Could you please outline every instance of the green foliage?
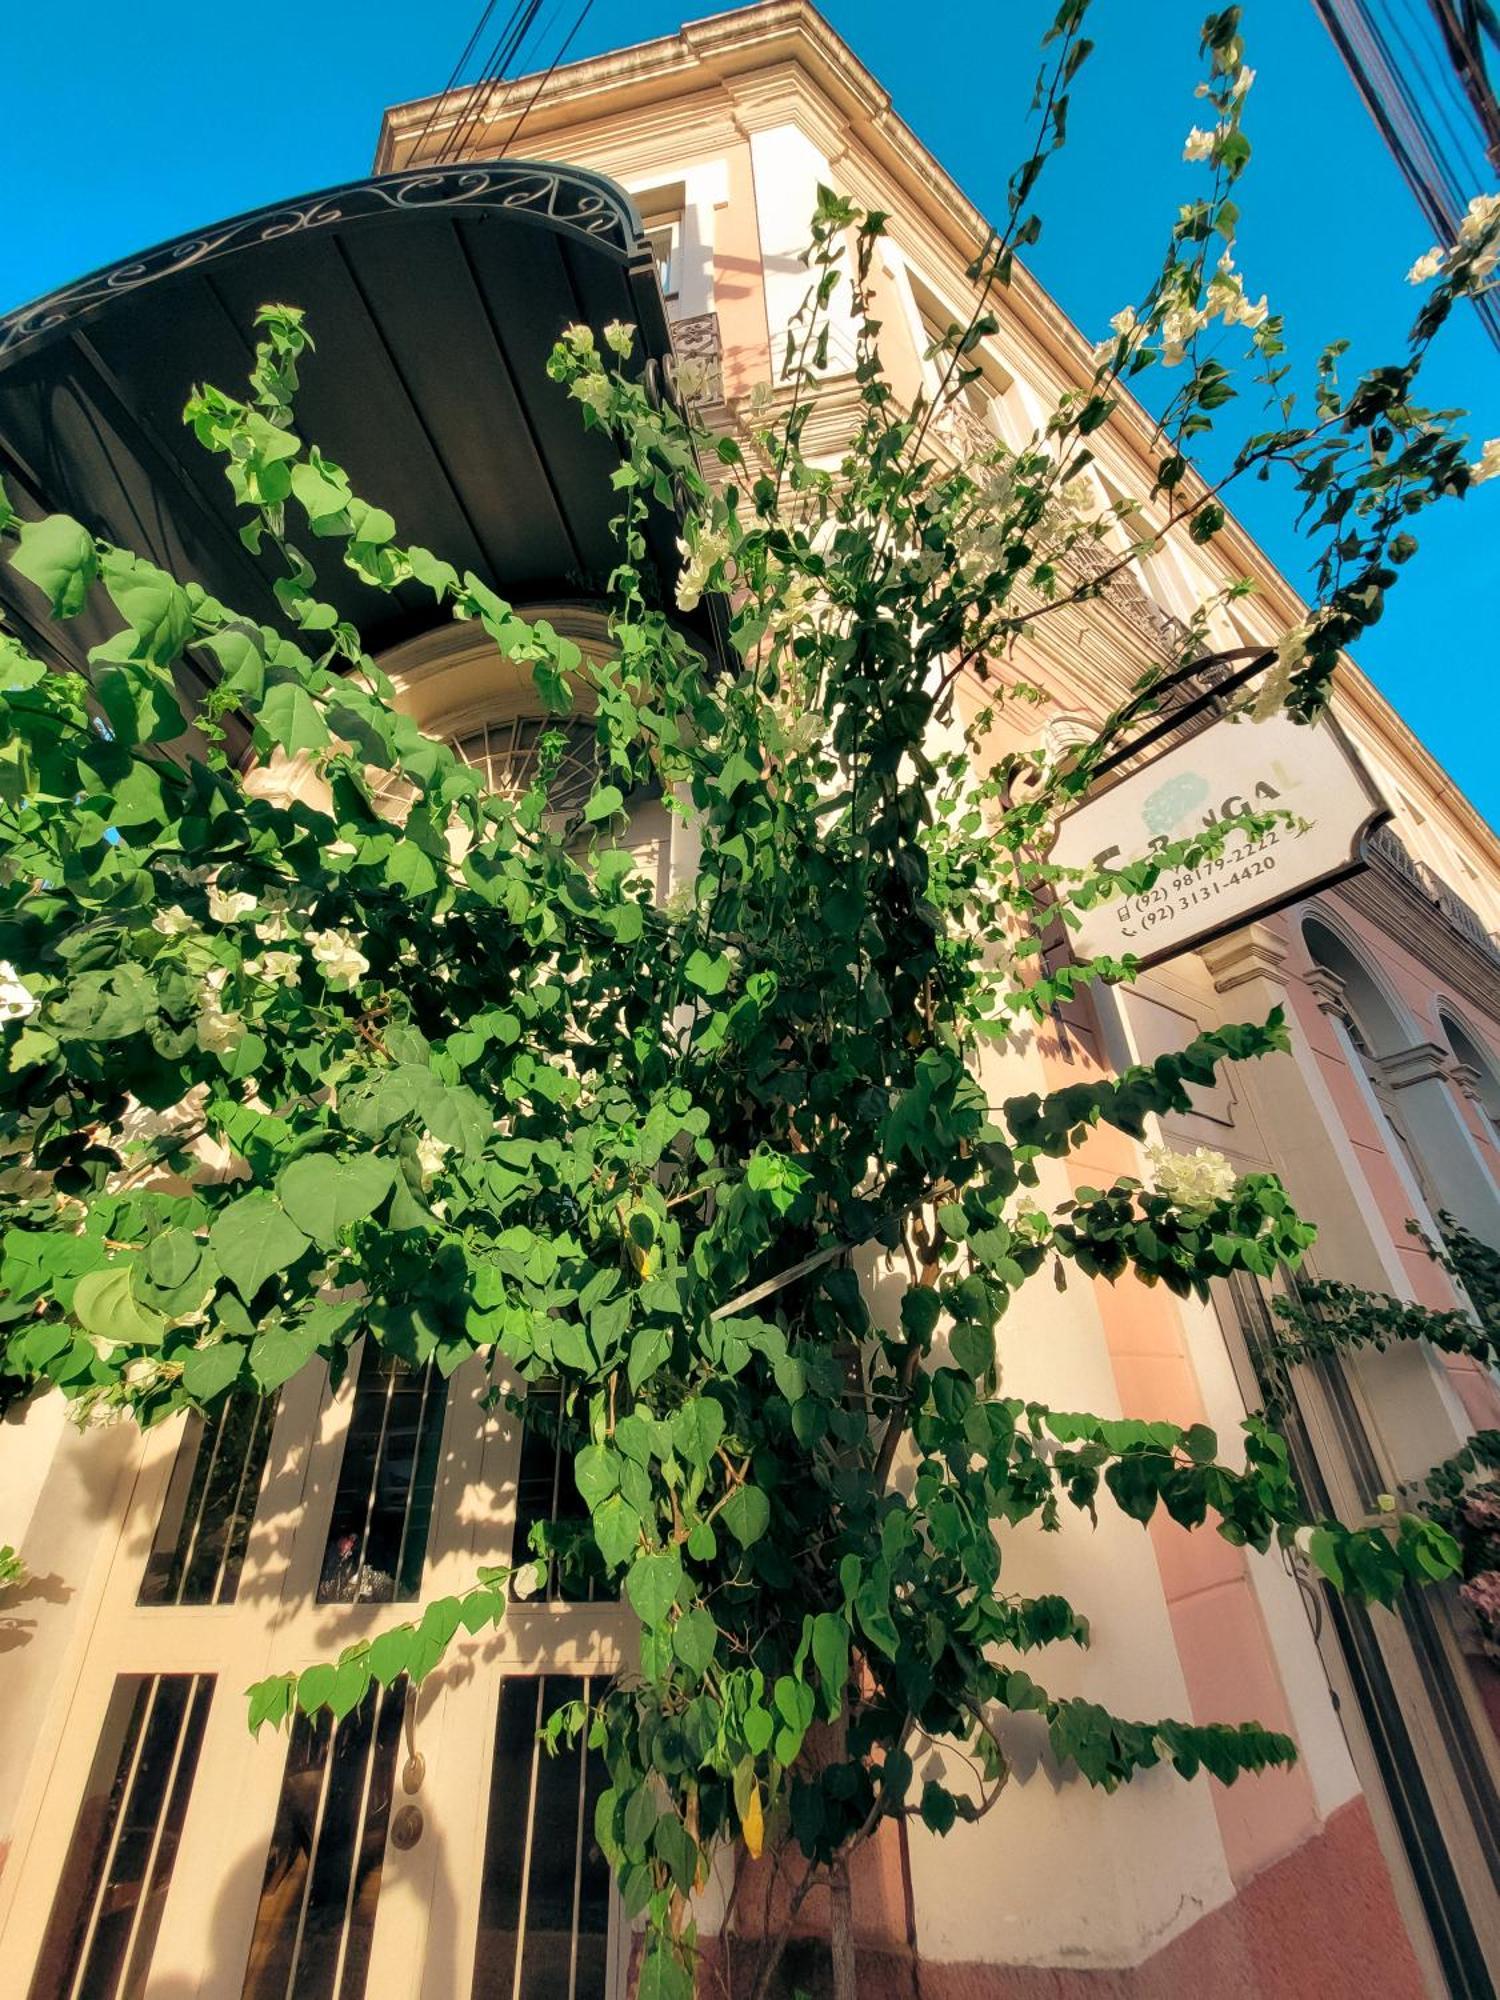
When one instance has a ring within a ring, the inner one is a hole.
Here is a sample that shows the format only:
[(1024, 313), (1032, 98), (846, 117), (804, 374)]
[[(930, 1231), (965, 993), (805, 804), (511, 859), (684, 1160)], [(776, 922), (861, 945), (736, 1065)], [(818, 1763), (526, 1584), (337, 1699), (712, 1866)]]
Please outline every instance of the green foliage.
[[(1187, 208), (1140, 322), (1030, 446), (963, 464), (925, 446), (931, 408), (897, 409), (881, 368), (869, 286), (884, 220), (824, 190), (808, 257), (812, 290), (787, 342), (788, 414), (746, 440), (707, 438), (625, 366), (630, 330), (567, 329), (547, 369), (617, 457), (609, 657), (600, 660), (420, 546), (296, 426), (295, 395), (313, 345), (297, 309), (266, 306), (247, 397), (205, 385), (185, 413), (246, 513), (246, 545), (279, 558), (279, 625), (262, 624), (63, 519), (0, 528), (42, 620), (108, 604), (122, 623), (77, 675), (0, 642), (0, 763), (4, 1368), (145, 1424), (371, 1345), (450, 1373), (466, 1362), (556, 1383), (591, 1556), (640, 1621), (640, 1671), (548, 1729), (588, 1732), (610, 1771), (595, 1825), (630, 1912), (649, 1919), (640, 1992), (686, 1994), (695, 1939), (684, 1901), (722, 1842), (794, 1842), (815, 1864), (836, 1865), (885, 1818), (914, 1814), (939, 1832), (990, 1809), (1004, 1785), (1003, 1712), (1041, 1716), (1056, 1754), (1106, 1790), (1159, 1763), (1232, 1781), (1293, 1754), (1261, 1728), (1132, 1722), (1041, 1689), (1014, 1656), (1088, 1640), (1087, 1617), (1063, 1598), (1007, 1588), (1003, 1531), (1109, 1503), (1141, 1523), (1158, 1512), (1259, 1550), (1301, 1538), (1335, 1586), (1382, 1602), (1457, 1563), (1451, 1536), (1421, 1515), (1356, 1530), (1306, 1520), (1275, 1431), (1253, 1419), (1236, 1469), (1208, 1430), (1055, 1413), (999, 1395), (999, 1335), (1016, 1294), (1047, 1267), (1201, 1292), (1218, 1276), (1294, 1263), (1313, 1235), (1268, 1174), (1194, 1202), (1126, 1180), (1044, 1209), (1039, 1171), (1104, 1123), (1139, 1138), (1230, 1062), (1286, 1047), (1282, 1021), (1219, 1029), (1147, 1067), (992, 1109), (974, 1074), (977, 1049), (1134, 966), (1066, 961), (1076, 910), (1144, 878), (1069, 875), (1044, 859), (1056, 823), (1160, 708), (1161, 661), (1068, 759), (937, 749), (933, 725), (960, 672), (986, 678), (997, 703), (1037, 698), (993, 665), (1037, 620), (1096, 598), (1110, 574), (1069, 563), (1120, 525), (1070, 500), (1122, 374), (1171, 358), (1173, 314), (1210, 287), (1206, 246), (1234, 231), (1227, 191), (1246, 163), (1234, 11), (1204, 36), (1218, 135), (1214, 200)], [(544, 712), (593, 716), (597, 782), (571, 815), (551, 793), (565, 738), (544, 732), (535, 780), (518, 800), (487, 795), (477, 772), (397, 710), (387, 678), (319, 587), (301, 535), (368, 586), (472, 624), (531, 675)], [(1466, 484), (1450, 433), (1404, 400), (1411, 374), (1379, 404), (1371, 386), (1315, 428), (1252, 439), (1239, 469), (1285, 460), (1338, 524), (1324, 634), (1368, 621), (1391, 508)], [(354, 1707), (371, 1682), (428, 1675), (454, 1640), (500, 1619), (507, 1572), (484, 1571), (476, 1588), (327, 1662), (252, 1689), (251, 1725)], [(1012, 182), (1006, 225), (974, 270), (981, 306), (1040, 228), (1028, 203), (1086, 53), (1083, 0), (1058, 13), (1034, 154)], [(664, 908), (613, 838), (628, 801), (655, 790), (703, 835), (698, 880)], [(1200, 355), (1163, 431), (1171, 525), (1208, 539), (1221, 517), (1181, 453), (1230, 394), (1226, 369)], [(802, 450), (838, 288), (855, 309), (857, 421), (837, 477)], [(680, 610), (718, 591), (734, 601), (729, 671), (710, 672), (647, 562), (651, 510), (681, 507)], [(222, 748), (228, 712), (246, 715), (259, 759), (305, 759), (316, 781), (288, 802), (252, 794)], [(912, 1776), (917, 1736), (965, 1746), (985, 1779), (984, 1797)], [(849, 1264), (855, 1249), (889, 1252), (896, 1309), (877, 1326)], [(1325, 700), (1332, 655), (1308, 640), (1281, 693), (1304, 715)], [(1184, 865), (1270, 823), (1250, 815), (1197, 834), (1150, 865)], [(946, 399), (971, 380), (979, 317), (947, 341)], [(1363, 455), (1356, 489), (1344, 459), (1393, 426), (1405, 440), (1400, 475)], [(176, 692), (189, 654), (218, 677), (191, 716)]]

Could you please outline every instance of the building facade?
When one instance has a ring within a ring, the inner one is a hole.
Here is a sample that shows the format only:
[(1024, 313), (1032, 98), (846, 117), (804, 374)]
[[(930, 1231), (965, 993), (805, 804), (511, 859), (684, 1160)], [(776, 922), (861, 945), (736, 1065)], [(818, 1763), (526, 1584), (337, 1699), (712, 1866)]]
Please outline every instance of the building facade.
[[(0, 1606), (0, 1953), (32, 1998), (446, 2000), (504, 1994), (614, 2000), (628, 1981), (629, 1940), (591, 1834), (595, 1768), (536, 1755), (537, 1717), (630, 1661), (631, 1617), (550, 1587), (407, 1699), (393, 1691), (336, 1726), (249, 1737), (238, 1691), (265, 1672), (322, 1658), (524, 1546), (529, 1523), (576, 1505), (546, 1434), (479, 1405), (467, 1375), (408, 1374), (371, 1352), (338, 1389), (306, 1370), (274, 1398), (150, 1434), (69, 1429), (55, 1396), (6, 1417), (0, 1491), (31, 1581)], [(1224, 1786), (1154, 1773), (1108, 1798), (1022, 1743), (1003, 1809), (946, 1837), (888, 1826), (854, 1881), (862, 1992), (939, 1996), (1488, 1994), (1500, 1973), (1496, 1704), (1483, 1644), (1454, 1601), (1436, 1595), (1398, 1615), (1336, 1607), (1294, 1564), (1157, 1522), (1148, 1533), (1108, 1513), (1006, 1546), (1018, 1588), (1064, 1590), (1091, 1618), (1095, 1644), (1051, 1679), (1129, 1713), (1260, 1720), (1297, 1738), (1298, 1767)], [(1466, 1304), (1420, 1240), (1440, 1241), (1444, 1216), (1500, 1246), (1500, 842), (1351, 663), (1334, 710), (1390, 812), (1347, 881), (1207, 943), (984, 1059), (992, 1097), (1059, 1085), (1182, 1047), (1203, 1028), (1286, 1009), (1293, 1052), (1229, 1071), (1158, 1135), (1179, 1151), (1209, 1144), (1243, 1170), (1273, 1168), (1320, 1230), (1314, 1272), (1443, 1309)], [(707, 420), (733, 430), (769, 383), (807, 285), (800, 256), (820, 183), (891, 216), (874, 275), (886, 368), (903, 398), (935, 387), (929, 348), (969, 312), (967, 269), (987, 229), (848, 48), (802, 0), (771, 0), (490, 95), (404, 105), (386, 114), (375, 171), (395, 178), (502, 156), (525, 109), (524, 152), (615, 181), (634, 202), (679, 356), (697, 361)], [(1259, 1400), (1267, 1300), (1240, 1286), (1204, 1305), (1078, 1280), (1005, 1321), (1005, 1389), (1066, 1408), (1212, 1424), (1227, 1439)], [(1295, 594), (1232, 520), (1207, 549), (1166, 546), (1087, 606), (1038, 626), (1018, 665), (1047, 695), (1027, 726), (1056, 745), (1104, 714), (1201, 604), (1244, 575), (1257, 589), (1213, 617), (1221, 645), (1271, 643), (1303, 614)], [(1408, 1346), (1300, 1379), (1292, 1426), (1302, 1479), (1351, 1523), (1500, 1417), (1497, 1385), (1471, 1362)], [(392, 635), (383, 657), (411, 714), (505, 784), (527, 766), (539, 719), (527, 676), (453, 629)], [(968, 390), (935, 426), (937, 449), (1027, 443), (1066, 388), (1090, 377), (1090, 341), (1018, 270)], [(1150, 491), (1150, 422), (1130, 405), (1095, 440), (1101, 503)], [(581, 557), (517, 602), (593, 646), (605, 633)], [(809, 449), (834, 464), (853, 408), (852, 343), (836, 321)], [(692, 829), (647, 805), (629, 837), (665, 895), (694, 868)], [(1141, 1166), (1131, 1142), (1104, 1132), (1052, 1176), (1052, 1194)], [(420, 307), (421, 269), (389, 262), (382, 334)], [(366, 358), (372, 425), (387, 363), (418, 405), (417, 359)], [(818, 1990), (817, 1904), (787, 1976)], [(757, 1881), (735, 1906), (748, 1947), (776, 1892)], [(952, 728), (987, 706), (984, 687), (962, 680)], [(359, 438), (323, 436), (362, 486)], [(260, 774), (266, 787), (314, 785), (296, 770)]]

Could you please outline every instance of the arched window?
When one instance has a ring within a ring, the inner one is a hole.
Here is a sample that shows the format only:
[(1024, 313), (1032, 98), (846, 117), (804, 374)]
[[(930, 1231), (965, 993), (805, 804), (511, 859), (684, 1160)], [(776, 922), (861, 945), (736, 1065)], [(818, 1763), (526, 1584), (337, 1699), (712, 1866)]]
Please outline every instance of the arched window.
[(1330, 927), (1313, 917), (1303, 922), (1303, 939), (1315, 964), (1338, 979), (1344, 1023), (1375, 1103), (1424, 1202), (1434, 1211), (1443, 1205), (1408, 1129), (1382, 1065), (1380, 1059), (1397, 1054), (1413, 1040), (1396, 1008), (1363, 961)]
[(1481, 1109), (1497, 1142), (1500, 1143), (1500, 1072), (1495, 1059), (1447, 1010), (1440, 1009), (1438, 1017), (1445, 1038), (1457, 1061), (1470, 1072), (1469, 1086)]
[[(542, 758), (552, 760), (547, 799), (554, 819), (576, 814), (593, 786), (598, 762), (591, 689), (581, 676), (574, 688), (575, 708), (562, 716), (544, 711), (528, 663), (506, 659), (487, 635), (472, 624), (458, 624), (428, 633), (396, 649), (378, 663), (392, 680), (399, 708), (478, 771), (489, 789), (505, 797), (520, 797), (534, 781)], [(629, 800), (627, 828), (619, 844), (628, 849), (662, 898), (668, 893), (672, 823), (657, 791), (647, 787)], [(587, 658), (602, 659), (610, 644), (603, 616), (583, 608), (547, 606), (524, 609), (527, 620), (542, 618), (577, 644)], [(385, 777), (376, 788), (377, 808), (394, 813), (404, 810), (410, 789), (398, 778)]]

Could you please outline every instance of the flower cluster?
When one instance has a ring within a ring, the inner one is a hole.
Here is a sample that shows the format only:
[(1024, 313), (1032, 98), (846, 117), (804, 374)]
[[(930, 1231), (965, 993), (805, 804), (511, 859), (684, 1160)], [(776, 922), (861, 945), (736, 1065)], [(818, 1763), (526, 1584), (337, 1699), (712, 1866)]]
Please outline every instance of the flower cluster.
[(685, 562), (676, 584), (676, 600), (679, 608), (685, 612), (694, 609), (714, 578), (714, 573), (731, 557), (731, 546), (727, 532), (700, 525), (694, 532), (691, 540), (679, 540), (678, 549)]
[(1469, 203), (1454, 244), (1446, 248), (1436, 245), (1417, 259), (1407, 274), (1407, 282), (1416, 285), (1425, 284), (1442, 274), (1461, 272), (1464, 289), (1473, 289), (1489, 279), (1500, 265), (1500, 192), (1474, 197)]
[(246, 1025), (242, 1015), (223, 1006), (223, 990), (229, 976), (226, 967), (213, 966), (205, 976), (199, 990), (199, 1015), (195, 1030), (198, 1045), (205, 1053), (224, 1054), (234, 1049), (246, 1034)]
[(1165, 1146), (1156, 1145), (1146, 1148), (1156, 1191), (1185, 1208), (1210, 1209), (1231, 1198), (1237, 1186), (1238, 1177), (1232, 1165), (1223, 1155), (1210, 1148), (1199, 1146), (1191, 1155), (1175, 1153)]
[(318, 969), (331, 988), (353, 988), (369, 970), (370, 961), (358, 948), (347, 931), (335, 927), (324, 930), (307, 932), (306, 940)]

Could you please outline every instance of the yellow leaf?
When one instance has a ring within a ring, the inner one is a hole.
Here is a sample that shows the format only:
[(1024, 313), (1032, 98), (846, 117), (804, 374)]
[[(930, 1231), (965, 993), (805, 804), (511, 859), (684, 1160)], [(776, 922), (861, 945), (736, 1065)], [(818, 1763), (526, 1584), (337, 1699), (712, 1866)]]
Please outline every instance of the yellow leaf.
[(764, 1821), (758, 1784), (751, 1791), (747, 1808), (742, 1819), (742, 1831), (746, 1846), (752, 1859), (760, 1859), (764, 1841)]

